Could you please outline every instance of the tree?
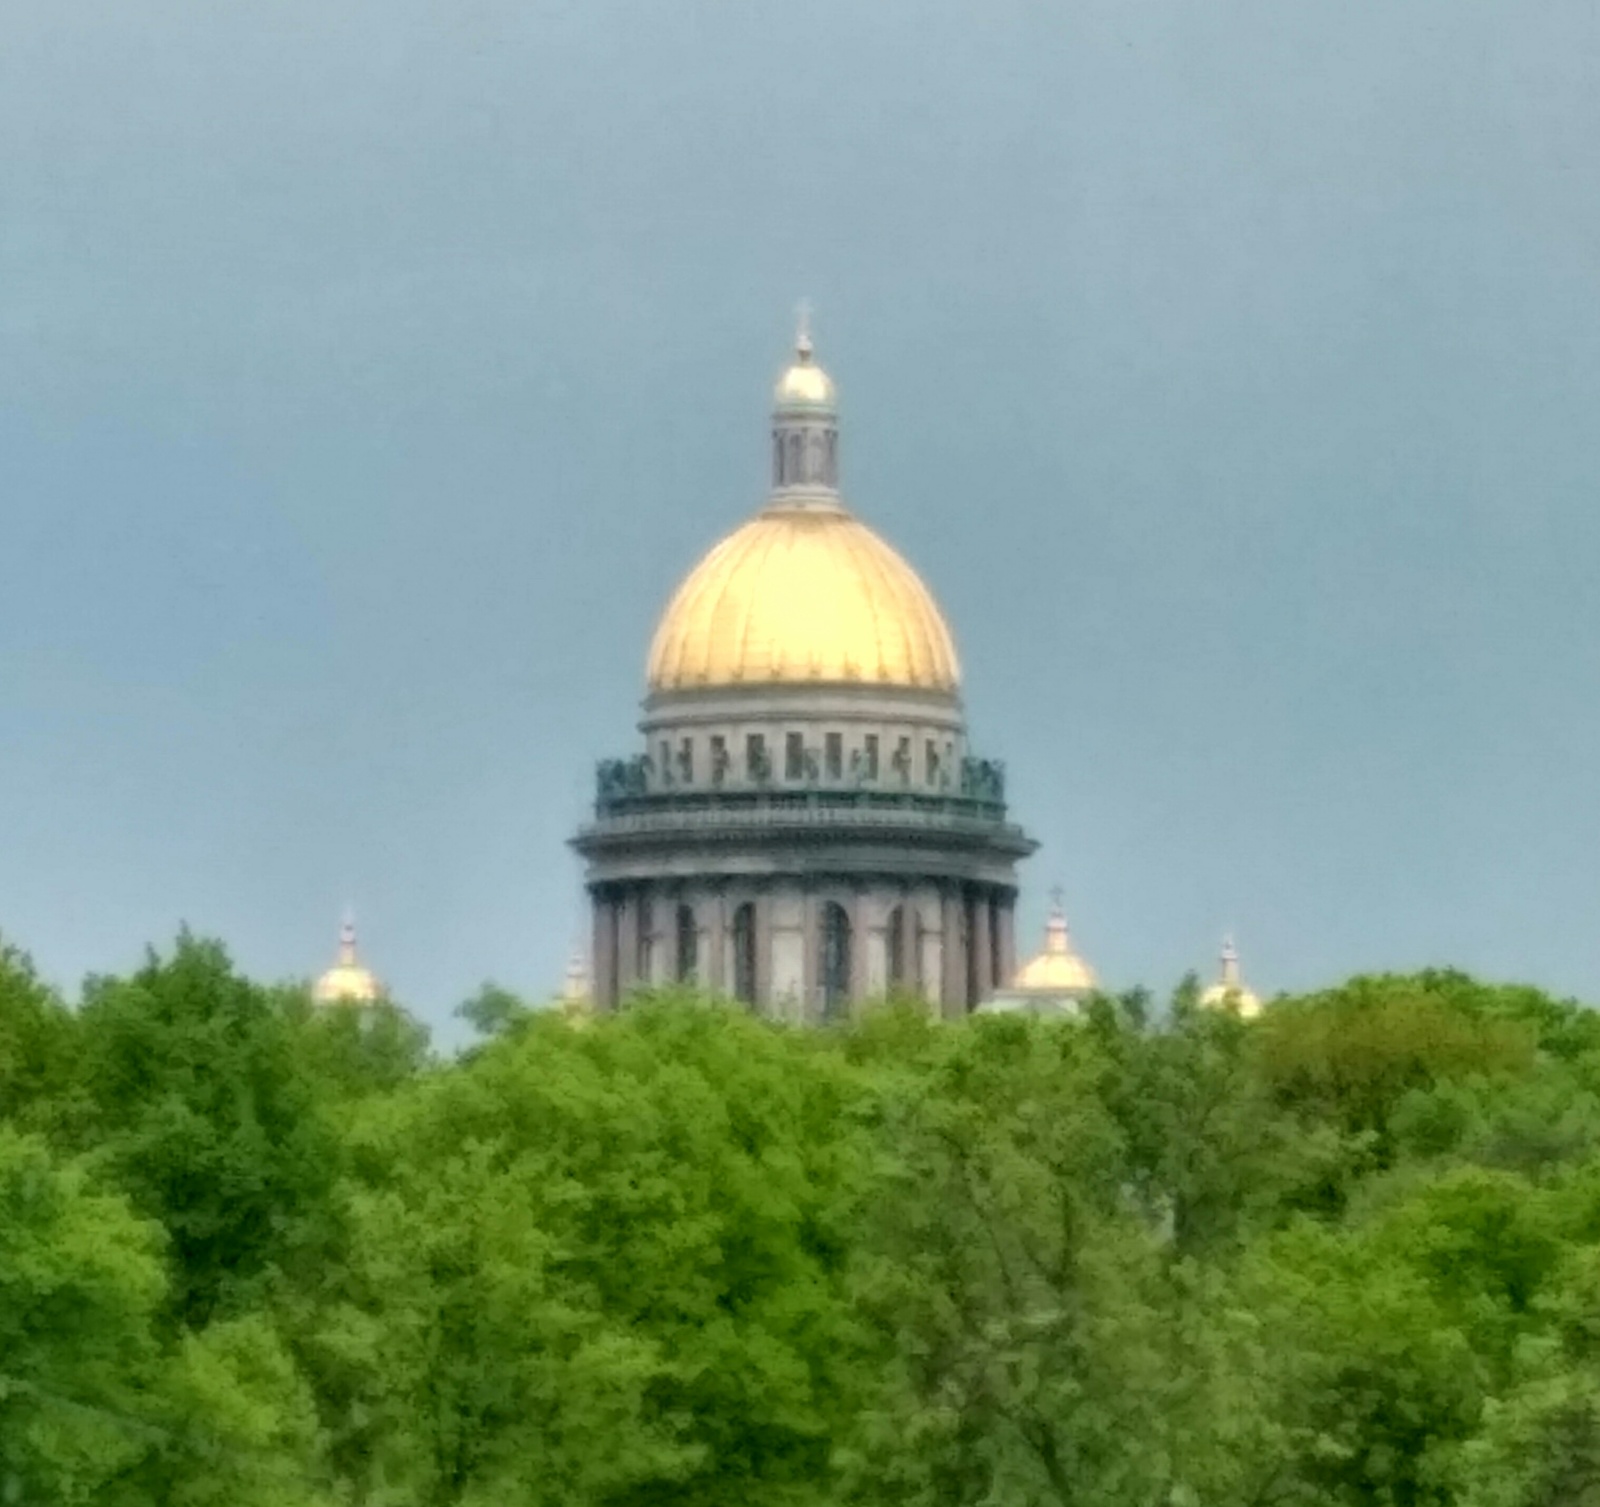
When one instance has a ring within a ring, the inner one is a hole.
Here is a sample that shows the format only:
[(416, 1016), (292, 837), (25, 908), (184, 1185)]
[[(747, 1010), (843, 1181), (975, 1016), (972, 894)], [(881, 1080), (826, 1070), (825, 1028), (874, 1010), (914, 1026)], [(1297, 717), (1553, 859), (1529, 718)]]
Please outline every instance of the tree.
[(374, 1106), (354, 1137), (351, 1265), (319, 1321), (315, 1361), (341, 1470), (363, 1490), (386, 1481), (396, 1503), (723, 1503), (828, 1501), (830, 1446), (852, 1412), (859, 1344), (842, 1288), (851, 1222), (865, 1161), (853, 1112), (855, 1082), (827, 1044), (685, 998), (650, 1002), (579, 1032), (558, 1017), (529, 1018), (454, 1069)]
[(82, 1008), (77, 1073), (86, 1108), (80, 1142), (97, 1170), (165, 1229), (172, 1279), (168, 1301), (171, 1318), (197, 1330), (218, 1316), (242, 1313), (260, 1300), (266, 1283), (283, 1270), (315, 1264), (330, 1234), (328, 1199), (339, 1165), (339, 1146), (321, 1081), (302, 1056), (283, 996), (238, 976), (220, 945), (182, 935), (169, 958), (152, 957), (133, 977), (91, 979)]
[(1158, 1500), (1174, 1483), (1163, 1406), (1165, 1382), (1155, 1241), (1126, 1198), (1125, 1146), (1117, 1123), (1097, 1100), (1096, 1086), (1108, 1065), (1094, 1036), (1076, 1026), (1006, 1016), (957, 1033), (930, 1027), (917, 1052), (923, 1072), (890, 1071), (883, 1083), (878, 1140), (883, 1172), (868, 1207), (855, 1270), (856, 1299), (873, 1323), (882, 1348), (881, 1382), (849, 1440), (848, 1460), (853, 1494), (863, 1501), (904, 1504), (1134, 1502)]
[(0, 1117), (28, 1128), (59, 1130), (72, 1116), (70, 1098), (76, 1021), (55, 993), (39, 981), (28, 956), (0, 940)]
[(0, 1502), (73, 1504), (114, 1500), (106, 1495), (160, 1438), (143, 1386), (155, 1368), (157, 1353), (149, 1325), (164, 1293), (159, 1230), (135, 1217), (121, 1200), (91, 1191), (81, 1170), (59, 1167), (42, 1141), (0, 1125)]
[(1390, 1166), (1397, 1152), (1390, 1120), (1407, 1094), (1442, 1081), (1479, 1076), (1505, 1081), (1529, 1075), (1536, 1066), (1537, 1032), (1520, 1013), (1493, 1008), (1493, 996), (1463, 986), (1460, 974), (1425, 973), (1412, 977), (1360, 977), (1333, 991), (1276, 1004), (1257, 1024), (1264, 1074), (1278, 1103), (1300, 1114), (1368, 1139), (1374, 1167)]

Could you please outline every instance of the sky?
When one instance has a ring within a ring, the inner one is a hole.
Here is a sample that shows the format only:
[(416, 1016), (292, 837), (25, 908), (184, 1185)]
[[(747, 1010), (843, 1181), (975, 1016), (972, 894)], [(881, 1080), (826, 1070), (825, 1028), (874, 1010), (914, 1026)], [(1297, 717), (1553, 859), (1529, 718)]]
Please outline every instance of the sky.
[(841, 396), (846, 497), (920, 570), (953, 624), (975, 749), (1006, 760), (1013, 813), (1042, 843), (1025, 868), (1020, 940), (1030, 943), (1059, 884), (1080, 946), (1108, 984), (1168, 989), (1236, 930), (1248, 981), (1265, 992), (1319, 987), (1357, 971), (1448, 964), (1600, 1001), (1600, 9), (1589, 0), (1348, 0), (1340, 5), (1128, 0), (721, 0), (261, 0), (0, 0), (0, 931), (70, 994), (87, 974), (127, 970), (189, 925), (262, 978), (308, 976), (330, 962), (344, 906), (395, 994), (449, 1037), (452, 1009), (487, 979), (536, 998), (551, 993), (587, 926), (570, 834), (585, 817), (596, 758), (631, 752), (649, 633), (679, 577), (763, 500), (767, 401), (803, 297)]

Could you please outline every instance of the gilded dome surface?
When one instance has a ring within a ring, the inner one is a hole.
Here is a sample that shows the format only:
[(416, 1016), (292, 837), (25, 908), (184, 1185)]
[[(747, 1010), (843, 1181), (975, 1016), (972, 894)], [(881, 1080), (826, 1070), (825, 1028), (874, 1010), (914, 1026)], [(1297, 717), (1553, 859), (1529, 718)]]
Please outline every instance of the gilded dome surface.
[(1045, 950), (1018, 969), (1012, 987), (1017, 992), (1042, 993), (1090, 992), (1097, 986), (1095, 973), (1085, 960), (1074, 951), (1064, 913), (1057, 902), (1053, 907), (1047, 924)]
[(774, 389), (774, 405), (780, 409), (801, 406), (832, 407), (836, 402), (836, 391), (830, 376), (813, 360), (809, 342), (800, 346), (795, 360), (781, 375)]
[(680, 586), (660, 622), (649, 653), (647, 679), (651, 692), (772, 683), (847, 682), (956, 692), (960, 667), (948, 627), (925, 584), (895, 550), (840, 506), (775, 502), (715, 546)]

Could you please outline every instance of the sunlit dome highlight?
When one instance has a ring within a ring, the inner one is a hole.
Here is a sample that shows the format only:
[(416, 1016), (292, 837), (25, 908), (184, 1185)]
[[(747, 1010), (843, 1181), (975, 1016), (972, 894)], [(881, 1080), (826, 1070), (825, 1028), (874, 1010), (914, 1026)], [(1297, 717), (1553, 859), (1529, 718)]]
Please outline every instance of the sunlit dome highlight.
[(320, 1004), (359, 1003), (370, 1003), (382, 998), (386, 991), (375, 975), (358, 961), (354, 918), (346, 916), (341, 929), (337, 963), (319, 977), (313, 987), (313, 998)]

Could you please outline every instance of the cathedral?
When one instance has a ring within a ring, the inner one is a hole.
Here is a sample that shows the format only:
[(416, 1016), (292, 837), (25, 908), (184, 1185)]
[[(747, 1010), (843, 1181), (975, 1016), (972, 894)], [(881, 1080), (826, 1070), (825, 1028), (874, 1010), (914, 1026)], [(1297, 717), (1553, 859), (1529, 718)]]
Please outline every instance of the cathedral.
[[(652, 637), (636, 751), (598, 764), (593, 815), (571, 841), (585, 862), (592, 923), (591, 948), (574, 957), (561, 994), (568, 1009), (614, 1009), (632, 989), (683, 983), (744, 1002), (761, 1014), (797, 1023), (849, 1019), (866, 1000), (897, 993), (919, 996), (947, 1019), (973, 1013), (1074, 1014), (1099, 985), (1094, 970), (1074, 949), (1059, 893), (1054, 896), (1041, 951), (1018, 968), (1015, 941), (1017, 866), (1037, 845), (1008, 815), (1003, 765), (969, 747), (956, 648), (941, 609), (911, 566), (847, 507), (841, 491), (838, 395), (803, 326), (773, 395), (770, 491), (761, 509), (703, 556), (674, 593)], [(374, 1005), (388, 991), (357, 958), (354, 922), (346, 916), (337, 961), (312, 986), (322, 1005)], [(1263, 1004), (1243, 983), (1231, 938), (1223, 943), (1220, 974), (1200, 1003), (1254, 1017)]]
[(841, 491), (837, 392), (803, 327), (773, 395), (770, 494), (754, 516), (713, 547), (678, 587), (658, 625), (649, 652), (637, 751), (599, 764), (593, 816), (572, 841), (584, 860), (593, 921), (591, 986), (597, 1008), (612, 1008), (633, 987), (691, 981), (784, 1020), (819, 1021), (849, 1016), (864, 1000), (897, 990), (920, 994), (947, 1017), (965, 1015), (1013, 978), (1017, 865), (1036, 845), (1007, 814), (1003, 766), (969, 747), (955, 643), (936, 601), (911, 566), (848, 508)]

